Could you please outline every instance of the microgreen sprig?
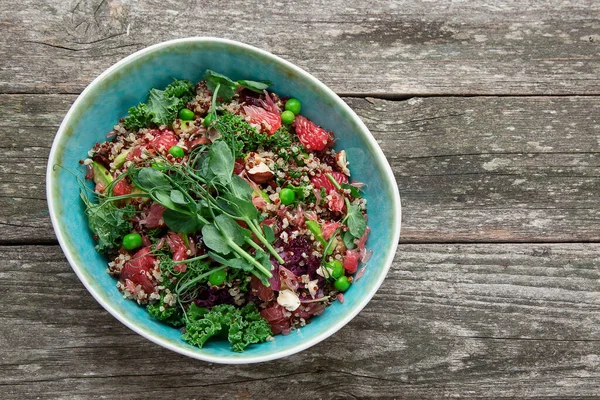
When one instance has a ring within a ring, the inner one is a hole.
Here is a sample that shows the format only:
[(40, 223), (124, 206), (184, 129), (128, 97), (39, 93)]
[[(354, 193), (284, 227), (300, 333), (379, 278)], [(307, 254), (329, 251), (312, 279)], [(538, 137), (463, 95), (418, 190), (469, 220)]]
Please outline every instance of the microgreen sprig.
[[(356, 238), (360, 238), (364, 234), (366, 227), (366, 221), (363, 214), (358, 206), (351, 204), (347, 197), (344, 195), (344, 200), (346, 205), (347, 211), (346, 215), (342, 221), (342, 223), (347, 225), (352, 236)], [(331, 174), (327, 173), (326, 175), (327, 177), (338, 191), (341, 191), (342, 189), (341, 185), (335, 179)]]

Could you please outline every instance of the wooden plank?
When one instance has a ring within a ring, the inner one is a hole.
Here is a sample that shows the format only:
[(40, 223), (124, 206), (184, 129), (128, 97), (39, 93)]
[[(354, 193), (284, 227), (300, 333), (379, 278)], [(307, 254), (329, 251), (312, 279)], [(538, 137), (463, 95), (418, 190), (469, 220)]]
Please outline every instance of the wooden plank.
[(47, 160), (53, 140), (59, 125), (76, 96), (67, 95), (22, 96), (14, 95), (0, 96), (0, 112), (5, 118), (0, 130), (2, 156), (0, 160), (0, 224), (3, 234), (0, 240), (5, 243), (26, 239), (28, 243), (51, 240), (55, 238), (50, 221), (45, 194), (45, 177)]
[[(402, 241), (407, 242), (445, 242), (470, 241), (474, 242), (533, 241), (561, 242), (570, 241), (600, 241), (600, 204), (597, 200), (600, 167), (600, 97), (535, 97), (525, 98), (503, 97), (451, 98), (415, 98), (405, 101), (344, 98), (365, 122), (380, 143), (396, 175), (403, 201), (403, 222)], [(5, 118), (0, 133), (6, 142), (2, 144), (4, 156), (0, 161), (0, 224), (6, 225), (1, 241), (45, 241), (54, 239), (45, 204), (44, 179), (47, 154), (57, 127), (75, 95), (0, 95), (0, 112)]]
[(452, 241), (534, 241), (600, 241), (600, 204), (597, 200), (600, 171), (600, 99), (596, 97), (533, 97), (527, 98), (478, 97), (474, 98), (414, 98), (400, 103), (374, 99), (345, 99), (365, 122), (381, 145), (395, 173), (403, 200), (403, 222), (402, 240), (419, 242)]
[(600, 390), (600, 295), (599, 244), (475, 244), (453, 245), (401, 245), (391, 270), (380, 291), (360, 315), (330, 339), (306, 351), (282, 360), (250, 366), (223, 366), (194, 361), (158, 347), (128, 330), (100, 307), (77, 280), (57, 246), (0, 246), (0, 285), (5, 304), (0, 310), (0, 388), (5, 398), (99, 398), (103, 396), (130, 399), (163, 396), (171, 398), (309, 398), (376, 398), (435, 399), (444, 397), (515, 398), (595, 398)]
[(451, 3), (443, 1), (427, 2), (401, 1), (317, 0), (308, 5), (253, 0), (241, 2), (220, 1), (200, 2), (193, 0), (182, 1), (140, 2), (93, 0), (58, 2), (4, 1), (0, 4), (2, 35), (0, 42), (0, 93), (77, 93), (105, 69), (120, 59), (146, 46), (170, 39), (196, 35), (219, 36), (242, 41), (266, 49), (291, 61), (312, 73), (339, 93), (378, 93), (390, 95), (449, 94), (600, 94), (600, 14), (598, 4), (587, 0), (537, 2), (512, 0)]

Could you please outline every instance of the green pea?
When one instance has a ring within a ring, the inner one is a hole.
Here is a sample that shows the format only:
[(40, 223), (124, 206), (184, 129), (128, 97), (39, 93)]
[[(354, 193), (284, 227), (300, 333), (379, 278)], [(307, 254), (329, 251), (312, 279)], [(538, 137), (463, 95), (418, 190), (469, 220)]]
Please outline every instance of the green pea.
[(283, 124), (288, 125), (292, 124), (294, 121), (295, 117), (294, 113), (288, 110), (285, 111), (281, 113), (281, 119), (283, 123)]
[(329, 262), (326, 264), (326, 268), (331, 272), (331, 276), (336, 279), (336, 280), (344, 275), (344, 270), (343, 266), (341, 262), (337, 260), (336, 260)]
[(219, 270), (214, 272), (209, 275), (209, 281), (211, 285), (218, 286), (222, 284), (226, 280), (227, 274), (225, 270)]
[(338, 278), (337, 278), (334, 284), (335, 289), (341, 292), (346, 292), (344, 291), (348, 290), (351, 285), (350, 281), (349, 280), (346, 276), (342, 276)]
[(131, 233), (124, 236), (123, 241), (122, 243), (124, 248), (128, 250), (132, 250), (142, 246), (142, 238), (140, 234), (136, 233)]
[(300, 113), (301, 108), (301, 104), (299, 100), (295, 98), (291, 98), (286, 102), (285, 106), (285, 110), (290, 111), (296, 115)]
[(204, 127), (208, 127), (213, 123), (214, 119), (215, 119), (214, 114), (210, 113), (204, 119), (202, 123), (202, 124)]
[(179, 113), (179, 118), (182, 120), (186, 121), (190, 121), (194, 119), (194, 112), (186, 108), (182, 109), (181, 109)]
[(183, 149), (179, 146), (175, 145), (176, 146), (172, 146), (169, 150), (169, 153), (173, 156), (177, 158), (181, 158), (185, 156), (185, 153)]
[(287, 205), (288, 205), (294, 202), (295, 198), (295, 194), (293, 190), (287, 188), (283, 188), (279, 193), (279, 197), (281, 201), (282, 204)]

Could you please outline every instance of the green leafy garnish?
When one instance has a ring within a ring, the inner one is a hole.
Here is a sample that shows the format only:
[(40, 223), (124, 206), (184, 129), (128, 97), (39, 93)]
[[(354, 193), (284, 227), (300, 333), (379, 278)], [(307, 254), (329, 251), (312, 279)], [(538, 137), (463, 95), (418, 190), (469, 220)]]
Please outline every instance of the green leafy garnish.
[(209, 169), (218, 181), (223, 184), (228, 184), (231, 180), (235, 161), (232, 153), (228, 145), (224, 141), (219, 141), (212, 146), (209, 153)]
[(132, 107), (128, 109), (128, 116), (124, 118), (123, 124), (126, 128), (132, 131), (136, 131), (142, 128), (148, 127), (152, 125), (154, 116), (153, 116), (148, 108), (147, 104), (143, 103), (139, 103), (137, 107)]
[(167, 209), (163, 213), (162, 215), (166, 225), (172, 230), (177, 232), (188, 233), (192, 233), (199, 230), (201, 227), (201, 221), (196, 218), (192, 218), (187, 214)]
[(263, 228), (263, 232), (264, 230), (265, 237), (269, 243), (273, 243), (275, 240), (275, 235), (273, 229), (270, 225), (264, 225)]
[(262, 92), (268, 88), (268, 87), (272, 85), (272, 83), (268, 81), (261, 81), (241, 80), (236, 81), (239, 85), (244, 87), (252, 91), (259, 93), (264, 93)]
[(230, 101), (235, 93), (235, 89), (239, 86), (237, 83), (226, 76), (211, 70), (206, 70), (204, 77), (206, 82), (207, 87), (212, 93), (218, 91), (218, 95), (222, 100), (222, 102)]
[(234, 251), (232, 245), (242, 246), (244, 243), (244, 237), (240, 231), (238, 226), (231, 218), (224, 215), (220, 215), (216, 219), (214, 224), (205, 225), (202, 229), (202, 238), (204, 243), (208, 248), (213, 250), (220, 254), (227, 255)]
[(360, 198), (361, 197), (360, 192), (360, 190), (354, 186), (347, 183), (343, 183), (340, 185), (342, 189), (346, 190), (350, 190), (351, 193), (350, 193), (352, 197), (356, 198)]
[(147, 103), (141, 103), (136, 107), (131, 107), (128, 111), (129, 115), (125, 118), (123, 123), (126, 129), (137, 131), (142, 128), (146, 128), (152, 125), (171, 125), (177, 117), (178, 113), (186, 104), (192, 100), (195, 94), (193, 84), (186, 80), (179, 80), (175, 79), (174, 82), (167, 86), (165, 90), (151, 89), (149, 95)]
[(152, 168), (141, 168), (137, 174), (136, 179), (137, 186), (143, 190), (148, 191), (164, 189), (170, 189), (171, 185), (165, 175), (161, 172)]
[[(204, 120), (203, 125), (208, 128), (214, 126), (220, 118), (217, 113), (217, 102), (227, 102), (231, 100), (235, 94), (238, 88), (243, 87), (256, 92), (262, 93), (262, 91), (268, 88), (273, 83), (266, 81), (262, 82), (249, 80), (241, 80), (235, 81), (226, 76), (211, 70), (206, 70), (204, 78), (208, 89), (213, 92), (211, 104), (209, 111)], [(240, 143), (235, 143), (235, 141), (230, 141), (229, 144), (234, 154), (237, 158), (239, 151)]]
[(356, 248), (356, 246), (354, 242), (355, 238), (349, 230), (342, 235), (343, 242), (347, 249), (352, 249)]
[(360, 238), (364, 234), (366, 227), (366, 221), (359, 207), (351, 204), (346, 197), (345, 200), (347, 207), (347, 214), (343, 222), (347, 224), (350, 233), (356, 238)]
[(192, 303), (188, 309), (186, 313), (187, 316), (189, 320), (198, 320), (203, 318), (205, 314), (209, 312), (208, 308), (203, 307), (199, 307)]
[(230, 185), (232, 195), (243, 200), (251, 201), (252, 197), (252, 194), (254, 191), (250, 186), (244, 179), (237, 175), (232, 175), (231, 180), (231, 187)]
[(152, 304), (149, 304), (146, 308), (151, 317), (177, 327), (180, 327), (184, 325), (183, 315), (180, 306), (170, 306), (164, 303), (164, 298), (165, 294), (163, 293), (161, 296), (160, 300)]
[(210, 311), (204, 312), (199, 312), (195, 310), (189, 313), (185, 332), (182, 337), (186, 341), (191, 344), (201, 347), (211, 338), (220, 335), (226, 335), (234, 351), (241, 352), (249, 345), (266, 341), (272, 334), (270, 327), (267, 321), (261, 317), (255, 305), (249, 304), (241, 309), (238, 309), (231, 305), (223, 305), (214, 306)]
[(211, 70), (207, 70), (204, 76), (208, 89), (214, 92), (219, 84), (220, 85), (218, 97), (224, 102), (230, 101), (238, 87), (243, 87), (256, 92), (261, 93), (270, 86), (273, 84), (268, 81), (258, 82), (260, 81), (242, 80), (234, 81), (226, 76)]
[(86, 207), (86, 212), (88, 219), (88, 225), (97, 237), (96, 251), (103, 253), (119, 246), (123, 236), (131, 232), (132, 228), (132, 223), (128, 220), (133, 217), (136, 212), (134, 207), (130, 205), (120, 208), (116, 206), (114, 202), (110, 201), (102, 201), (97, 204), (93, 203), (82, 191), (81, 197)]
[[(350, 203), (348, 198), (344, 197), (345, 202), (347, 207), (347, 214), (343, 221), (347, 225), (349, 229), (350, 234), (356, 238), (360, 237), (364, 234), (366, 227), (366, 221), (364, 216), (359, 207)], [(326, 176), (339, 192), (344, 188), (335, 180), (331, 174), (327, 173)], [(359, 196), (353, 196), (354, 197), (361, 197)]]
[[(251, 239), (253, 233), (270, 254), (283, 264), (283, 260), (265, 236), (258, 222), (260, 215), (251, 199), (252, 189), (247, 182), (233, 174), (234, 160), (231, 150), (225, 142), (219, 141), (211, 146), (208, 152), (199, 156), (196, 170), (189, 165), (164, 163), (164, 169), (159, 171), (152, 168), (132, 168), (128, 171), (134, 184), (141, 189), (154, 201), (168, 209), (163, 212), (164, 221), (169, 228), (178, 232), (189, 233), (202, 230), (204, 244), (215, 253), (232, 258), (226, 265), (249, 270), (256, 276), (265, 281), (272, 276), (269, 257), (263, 258), (264, 250)], [(250, 230), (242, 228), (236, 221), (243, 221)]]
[(241, 116), (229, 113), (225, 113), (219, 117), (214, 126), (216, 130), (220, 133), (223, 141), (227, 143), (234, 153), (234, 158), (243, 158), (247, 153), (256, 151), (260, 148), (278, 151), (289, 148), (292, 144), (292, 136), (287, 126), (283, 126), (272, 135), (265, 133), (260, 133)]
[[(256, 268), (263, 274), (270, 278), (272, 275), (270, 271), (271, 267), (270, 262), (268, 268), (263, 265), (255, 258), (250, 255), (240, 247), (246, 243), (250, 244), (251, 239), (244, 233), (242, 229), (231, 217), (224, 215), (220, 215), (215, 218), (214, 224), (205, 225), (202, 229), (202, 237), (205, 245), (212, 250), (223, 255), (227, 255), (231, 253), (236, 253), (240, 258)], [(241, 267), (246, 263), (245, 262), (239, 266)]]

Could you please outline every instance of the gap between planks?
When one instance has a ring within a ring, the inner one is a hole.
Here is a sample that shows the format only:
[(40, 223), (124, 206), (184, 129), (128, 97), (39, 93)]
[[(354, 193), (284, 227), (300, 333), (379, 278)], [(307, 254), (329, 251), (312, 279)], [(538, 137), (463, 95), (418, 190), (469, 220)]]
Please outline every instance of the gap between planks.
[[(467, 240), (451, 241), (453, 240), (441, 241), (401, 241), (398, 244), (399, 246), (404, 245), (501, 245), (505, 244), (518, 245), (549, 245), (572, 244), (589, 244), (600, 243), (600, 239), (598, 240), (593, 239), (589, 240), (571, 240), (567, 239), (562, 241), (550, 240), (533, 240), (521, 241), (517, 240), (513, 241), (485, 241)], [(58, 246), (59, 244), (58, 240), (54, 239), (35, 239), (27, 241), (19, 240), (0, 240), (0, 246), (10, 247), (29, 246)]]

